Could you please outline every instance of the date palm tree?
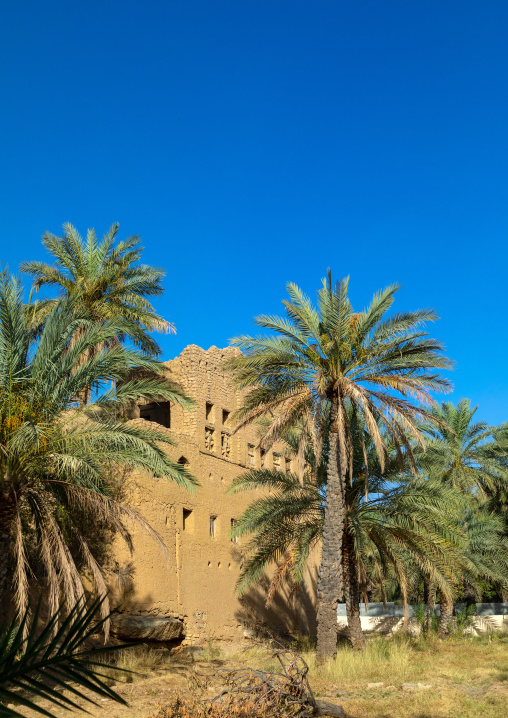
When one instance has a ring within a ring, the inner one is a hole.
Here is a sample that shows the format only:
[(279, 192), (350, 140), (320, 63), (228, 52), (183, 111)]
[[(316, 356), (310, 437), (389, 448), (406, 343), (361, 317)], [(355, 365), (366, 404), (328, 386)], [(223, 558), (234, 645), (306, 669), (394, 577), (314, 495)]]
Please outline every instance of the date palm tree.
[[(504, 550), (500, 545), (501, 538), (495, 524), (498, 519), (486, 517), (484, 501), (489, 497), (502, 494), (508, 490), (508, 473), (507, 454), (504, 427), (489, 427), (486, 422), (474, 420), (478, 407), (471, 407), (469, 399), (460, 399), (456, 406), (450, 402), (443, 402), (440, 406), (432, 408), (432, 414), (439, 422), (424, 422), (421, 428), (425, 436), (426, 451), (417, 448), (415, 452), (418, 463), (424, 473), (456, 489), (462, 494), (464, 499), (462, 512), (458, 519), (471, 540), (469, 554), (470, 570), (464, 572), (463, 580), (465, 593), (473, 599), (477, 592), (474, 576), (478, 574), (482, 578), (502, 585), (503, 567), (503, 555), (508, 548), (506, 540)], [(440, 634), (446, 634), (453, 614), (453, 593), (441, 594), (441, 609)], [(434, 599), (435, 587), (430, 584), (427, 593), (431, 604)]]
[(53, 263), (30, 261), (21, 263), (21, 271), (31, 276), (36, 292), (43, 287), (57, 288), (59, 298), (46, 298), (34, 303), (29, 314), (32, 326), (36, 329), (41, 327), (61, 297), (72, 298), (74, 311), (98, 321), (122, 320), (122, 331), (113, 339), (122, 343), (129, 340), (147, 354), (157, 358), (161, 353), (161, 348), (149, 333), (153, 331), (165, 333), (174, 332), (174, 326), (157, 314), (148, 297), (159, 296), (163, 293), (162, 280), (165, 274), (162, 269), (139, 263), (143, 248), (137, 235), (116, 243), (119, 226), (116, 222), (99, 242), (94, 229), (88, 230), (85, 242), (72, 224), (65, 224), (62, 238), (49, 233), (43, 236), (42, 243), (54, 259)]
[[(456, 579), (448, 589), (440, 589), (440, 614), (438, 630), (440, 636), (449, 634), (454, 612), (454, 599), (458, 598), (460, 586), (464, 593), (463, 599), (469, 605), (481, 599), (482, 583), (487, 582), (505, 596), (508, 590), (508, 543), (503, 533), (504, 525), (502, 517), (491, 514), (483, 506), (465, 510), (455, 521), (464, 536), (464, 545), (462, 551), (462, 560)], [(426, 576), (429, 587), (427, 594), (432, 595), (425, 608), (427, 616), (436, 597), (436, 586), (430, 577)]]
[[(79, 561), (89, 570), (99, 595), (106, 591), (101, 569), (81, 528), (81, 520), (87, 515), (95, 527), (108, 526), (130, 540), (126, 522), (137, 521), (162, 545), (159, 536), (135, 510), (117, 500), (119, 470), (132, 468), (174, 481), (190, 490), (197, 484), (185, 467), (171, 460), (164, 449), (173, 442), (167, 429), (145, 422), (125, 422), (121, 417), (124, 406), (130, 402), (154, 397), (188, 407), (190, 402), (178, 389), (163, 379), (159, 363), (137, 350), (110, 342), (125, 326), (118, 318), (105, 323), (91, 321), (86, 313), (80, 315), (75, 305), (76, 299), (62, 300), (53, 307), (36, 342), (26, 325), (21, 286), (4, 272), (0, 277), (0, 601), (8, 586), (9, 575), (13, 575), (15, 600), (19, 613), (23, 613), (28, 602), (29, 546), (35, 534), (37, 565), (43, 568), (48, 585), (49, 610), (56, 611), (61, 589), (71, 603), (83, 595), (81, 577), (69, 546), (73, 545), (79, 554)], [(92, 384), (98, 386), (98, 393), (88, 407), (79, 407), (73, 397)], [(136, 382), (128, 377), (137, 368), (149, 373), (149, 377)], [(105, 381), (111, 377), (118, 381), (117, 388), (109, 388)], [(99, 351), (87, 355), (87, 349), (102, 346)], [(109, 611), (107, 599), (102, 608)]]
[(367, 309), (355, 313), (348, 297), (348, 280), (332, 283), (330, 271), (319, 290), (317, 309), (295, 284), (288, 284), (289, 300), (284, 301), (286, 318), (263, 316), (256, 318), (256, 324), (270, 331), (270, 335), (257, 337), (241, 336), (232, 341), (244, 353), (229, 362), (239, 388), (249, 388), (242, 410), (237, 415), (240, 426), (263, 416), (273, 417), (261, 443), (265, 446), (303, 419), (311, 429), (313, 417), (325, 402), (330, 408), (330, 432), (321, 563), (318, 576), (318, 660), (322, 661), (336, 654), (336, 608), (343, 589), (342, 566), (342, 541), (345, 515), (344, 496), (347, 475), (352, 479), (352, 446), (348, 412), (361, 418), (374, 443), (383, 470), (387, 450), (383, 436), (389, 437), (402, 460), (403, 451), (415, 471), (411, 440), (424, 443), (418, 424), (423, 418), (433, 421), (433, 415), (422, 406), (432, 402), (431, 392), (447, 390), (450, 385), (438, 372), (451, 366), (442, 353), (441, 343), (428, 337), (421, 325), (436, 318), (434, 311), (422, 310), (385, 317), (392, 306), (398, 285), (391, 286), (376, 295)]
[(484, 421), (473, 421), (478, 407), (471, 407), (470, 400), (463, 397), (456, 405), (450, 402), (444, 402), (439, 406), (432, 408), (432, 417), (438, 421), (426, 422), (420, 427), (425, 435), (426, 452), (416, 449), (419, 465), (427, 475), (436, 477), (463, 492), (472, 493), (483, 499), (499, 490), (506, 490), (508, 486), (507, 446), (504, 437), (503, 427), (491, 427)]
[[(359, 607), (362, 598), (367, 603), (367, 584), (377, 584), (384, 599), (384, 579), (389, 572), (395, 574), (404, 596), (407, 616), (407, 586), (415, 569), (428, 575), (444, 591), (450, 592), (458, 574), (457, 567), (463, 563), (460, 553), (464, 538), (450, 518), (450, 507), (457, 502), (451, 491), (437, 482), (432, 483), (401, 474), (397, 469), (397, 456), (389, 456), (387, 471), (382, 475), (372, 439), (366, 433), (362, 438), (353, 421), (353, 480), (345, 485), (342, 564), (349, 644), (358, 649), (364, 646)], [(277, 566), (267, 593), (267, 604), (271, 601), (282, 580), (288, 577), (297, 584), (302, 580), (304, 567), (311, 551), (322, 539), (325, 517), (326, 483), (327, 478), (325, 460), (315, 472), (315, 453), (308, 447), (303, 482), (299, 476), (268, 470), (251, 470), (233, 481), (230, 491), (234, 492), (265, 488), (264, 495), (256, 499), (235, 522), (234, 535), (252, 537), (246, 548), (248, 556), (237, 582), (237, 590), (242, 594), (272, 566)], [(366, 463), (363, 451), (365, 447), (368, 460), (370, 497), (365, 494)], [(291, 432), (287, 441), (291, 448), (296, 449), (295, 432)]]

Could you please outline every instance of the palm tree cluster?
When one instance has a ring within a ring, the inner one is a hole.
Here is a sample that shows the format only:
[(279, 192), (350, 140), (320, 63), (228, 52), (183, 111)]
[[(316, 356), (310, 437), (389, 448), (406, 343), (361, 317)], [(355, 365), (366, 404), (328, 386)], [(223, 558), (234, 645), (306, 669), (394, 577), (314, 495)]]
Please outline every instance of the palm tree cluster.
[[(348, 294), (348, 280), (333, 283), (330, 271), (313, 304), (296, 285), (289, 283), (285, 317), (261, 316), (256, 321), (266, 335), (237, 337), (232, 343), (243, 351), (228, 363), (235, 381), (246, 397), (234, 429), (257, 421), (263, 450), (280, 441), (297, 461), (295, 474), (253, 469), (234, 481), (231, 491), (265, 488), (234, 526), (237, 535), (250, 535), (249, 554), (237, 584), (242, 593), (273, 564), (277, 566), (266, 598), (269, 603), (282, 580), (300, 581), (312, 547), (322, 546), (318, 582), (318, 660), (336, 653), (337, 602), (345, 597), (351, 645), (363, 646), (359, 603), (398, 590), (405, 606), (421, 587), (429, 610), (439, 595), (442, 633), (447, 632), (456, 596), (472, 601), (488, 587), (502, 596), (508, 589), (507, 533), (508, 426), (492, 427), (474, 420), (475, 409), (466, 401), (436, 405), (434, 395), (452, 388), (443, 371), (452, 368), (440, 342), (430, 337), (425, 326), (438, 318), (433, 310), (392, 313), (397, 284), (376, 294), (366, 309), (355, 312)], [(72, 606), (84, 606), (83, 569), (89, 574), (99, 601), (94, 607), (107, 634), (109, 610), (98, 536), (113, 531), (130, 543), (129, 522), (136, 521), (166, 550), (160, 537), (139, 513), (121, 501), (122, 473), (134, 468), (173, 481), (191, 491), (197, 484), (184, 465), (172, 461), (165, 450), (172, 441), (170, 431), (152, 423), (124, 421), (125, 409), (132, 401), (168, 401), (191, 410), (192, 401), (164, 378), (158, 358), (162, 352), (151, 332), (173, 332), (175, 327), (156, 312), (149, 299), (162, 293), (163, 270), (140, 263), (142, 248), (137, 237), (117, 241), (118, 224), (99, 241), (92, 229), (83, 240), (73, 226), (65, 224), (62, 238), (47, 233), (42, 240), (53, 262), (23, 262), (21, 269), (33, 279), (29, 303), (24, 304), (21, 284), (4, 270), (0, 275), (0, 603), (10, 591), (22, 626), (15, 640), (29, 641), (29, 582), (31, 574), (45, 582), (49, 612), (58, 617), (61, 596)], [(58, 290), (55, 297), (39, 296), (44, 287)]]
[[(62, 238), (46, 235), (43, 242), (54, 255), (57, 267), (35, 262), (25, 263), (22, 270), (32, 273), (36, 289), (48, 283), (62, 289), (59, 297), (24, 304), (21, 284), (4, 270), (0, 277), (0, 602), (10, 593), (19, 616), (26, 614), (29, 598), (29, 580), (32, 575), (44, 582), (48, 611), (56, 612), (63, 595), (71, 606), (84, 597), (83, 569), (91, 580), (97, 595), (107, 595), (99, 536), (117, 534), (130, 544), (129, 525), (136, 521), (157, 541), (163, 554), (167, 551), (159, 535), (136, 510), (122, 502), (122, 476), (132, 468), (173, 481), (191, 491), (198, 483), (185, 466), (171, 460), (165, 448), (173, 442), (169, 431), (153, 423), (124, 421), (125, 409), (132, 401), (168, 401), (190, 409), (193, 402), (164, 378), (157, 356), (161, 351), (148, 330), (169, 330), (172, 326), (157, 315), (145, 297), (161, 293), (162, 271), (139, 263), (141, 249), (137, 237), (115, 244), (116, 224), (100, 243), (90, 230), (85, 243), (70, 225)], [(107, 597), (99, 605), (104, 618), (110, 610)], [(103, 623), (107, 636), (109, 621)], [(133, 379), (141, 371), (143, 378)]]
[[(351, 644), (363, 645), (357, 603), (367, 584), (378, 585), (382, 596), (389, 573), (394, 574), (405, 603), (412, 584), (423, 575), (433, 594), (439, 589), (443, 605), (442, 630), (449, 624), (449, 606), (462, 580), (478, 593), (481, 579), (493, 582), (505, 590), (508, 585), (507, 546), (497, 516), (487, 519), (481, 499), (507, 481), (505, 430), (470, 424), (472, 412), (467, 404), (435, 406), (433, 393), (451, 389), (441, 372), (452, 367), (439, 342), (429, 337), (423, 325), (438, 318), (429, 310), (389, 315), (398, 286), (392, 286), (376, 295), (366, 310), (355, 312), (348, 297), (348, 281), (333, 283), (330, 273), (318, 293), (317, 307), (293, 284), (288, 285), (289, 299), (284, 301), (286, 317), (260, 316), (255, 323), (270, 333), (258, 337), (242, 336), (232, 341), (243, 353), (229, 363), (238, 387), (247, 390), (244, 404), (237, 414), (238, 426), (258, 420), (260, 427), (260, 446), (265, 450), (277, 440), (284, 441), (298, 457), (298, 476), (283, 476), (266, 471), (251, 471), (235, 482), (233, 490), (264, 486), (268, 496), (255, 501), (236, 524), (238, 534), (252, 533), (251, 555), (239, 579), (240, 592), (257, 579), (273, 560), (279, 564), (268, 598), (283, 574), (290, 571), (298, 582), (311, 546), (319, 541), (322, 547), (318, 581), (318, 660), (336, 654), (337, 603), (345, 593)], [(473, 541), (471, 520), (478, 533)]]

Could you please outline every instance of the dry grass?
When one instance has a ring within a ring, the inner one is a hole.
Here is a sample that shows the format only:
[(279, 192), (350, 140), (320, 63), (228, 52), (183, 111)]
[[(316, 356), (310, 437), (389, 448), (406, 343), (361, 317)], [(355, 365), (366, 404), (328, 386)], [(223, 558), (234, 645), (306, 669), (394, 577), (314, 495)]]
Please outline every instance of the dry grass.
[(112, 682), (120, 681), (123, 683), (135, 683), (143, 679), (152, 675), (158, 671), (169, 669), (171, 665), (171, 659), (169, 651), (155, 649), (144, 646), (140, 646), (118, 651), (108, 657), (105, 663), (106, 666), (113, 664), (117, 668), (126, 672), (121, 674), (117, 671), (106, 668), (102, 672), (111, 678)]
[[(364, 652), (356, 652), (341, 646), (336, 660), (321, 667), (316, 666), (314, 653), (309, 651), (302, 654), (310, 667), (310, 683), (318, 699), (340, 704), (351, 718), (506, 718), (508, 714), (508, 634), (489, 637), (418, 640), (399, 635), (387, 640), (383, 638), (370, 639)], [(183, 664), (179, 657), (169, 657), (168, 652), (140, 647), (119, 652), (117, 666), (135, 672), (122, 679), (115, 675), (115, 689), (129, 702), (129, 708), (102, 699), (91, 711), (92, 715), (107, 718), (147, 718), (173, 704), (177, 695), (189, 701), (203, 698), (203, 688), (194, 681), (194, 673), (213, 673), (218, 665), (227, 668), (250, 666), (268, 669), (271, 664), (270, 651), (263, 646), (253, 646), (217, 661), (218, 646), (212, 643), (195, 663)], [(223, 687), (218, 674), (205, 691), (205, 697), (211, 698)], [(431, 689), (404, 690), (403, 683), (431, 684)], [(20, 709), (24, 716), (35, 718), (33, 712)], [(69, 713), (57, 709), (54, 714), (61, 718)], [(383, 683), (378, 687), (368, 687), (368, 683)]]
[[(413, 639), (403, 635), (395, 636), (389, 640), (379, 638), (369, 641), (364, 652), (355, 652), (345, 646), (340, 649), (336, 659), (319, 668), (316, 664), (315, 654), (306, 654), (305, 658), (309, 664), (311, 684), (318, 695), (336, 698), (348, 715), (358, 718), (472, 718), (478, 716), (489, 718), (505, 718), (508, 714), (508, 634), (486, 637), (439, 640), (435, 638), (429, 640)], [(426, 684), (432, 688), (404, 688), (403, 683)], [(376, 687), (368, 687), (368, 683), (383, 683)]]

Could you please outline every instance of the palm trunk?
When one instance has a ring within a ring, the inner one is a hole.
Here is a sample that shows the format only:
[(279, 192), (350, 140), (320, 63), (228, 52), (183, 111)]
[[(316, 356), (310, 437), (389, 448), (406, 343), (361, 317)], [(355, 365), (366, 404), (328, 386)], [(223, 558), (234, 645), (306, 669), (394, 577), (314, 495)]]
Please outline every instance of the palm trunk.
[(426, 575), (424, 578), (424, 602), (425, 606), (424, 613), (424, 621), (423, 630), (426, 635), (430, 632), (431, 622), (431, 612), (434, 608), (436, 595), (436, 587)]
[(339, 452), (339, 445), (337, 421), (338, 405), (338, 398), (333, 396), (331, 406), (331, 427), (329, 437), (329, 455), (327, 471), (327, 483), (321, 559), (317, 585), (318, 608), (317, 615), (317, 659), (319, 664), (336, 655), (337, 645), (337, 605), (343, 589), (342, 564), (342, 539), (344, 523), (344, 512), (343, 489), (345, 474), (345, 463)]
[(446, 636), (449, 632), (450, 623), (453, 617), (453, 609), (454, 607), (452, 598), (449, 596), (441, 594), (440, 609), (439, 634), (442, 637)]
[(4, 490), (0, 494), (0, 607), (6, 594), (8, 586), (9, 572), (11, 553), (12, 532), (16, 507), (15, 501), (13, 497), (9, 492)]
[(360, 615), (360, 589), (358, 571), (358, 567), (354, 545), (354, 538), (346, 528), (343, 539), (343, 572), (344, 588), (348, 626), (348, 639), (351, 646), (355, 649), (360, 649), (364, 648), (364, 638), (362, 630)]

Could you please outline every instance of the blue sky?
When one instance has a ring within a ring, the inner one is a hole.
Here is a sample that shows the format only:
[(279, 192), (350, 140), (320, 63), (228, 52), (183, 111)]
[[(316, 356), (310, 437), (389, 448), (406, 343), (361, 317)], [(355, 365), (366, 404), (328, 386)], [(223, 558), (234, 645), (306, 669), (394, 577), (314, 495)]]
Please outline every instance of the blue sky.
[(377, 289), (396, 281), (403, 285), (395, 307), (400, 310), (434, 306), (442, 317), (432, 330), (456, 362), (454, 400), (466, 395), (480, 405), (479, 415), (492, 423), (507, 420), (508, 386), (505, 372), (508, 343), (505, 310), (508, 213), (508, 57), (507, 52), (508, 6), (507, 2), (427, 2), (230, 0), (115, 1), (78, 3), (29, 1), (4, 5), (0, 30), (0, 92), (2, 262), (15, 271), (21, 260), (45, 258), (39, 239), (45, 231), (60, 233), (62, 223), (71, 221), (83, 234), (91, 225), (101, 234), (116, 220), (122, 235), (141, 234), (146, 261), (167, 268), (166, 291), (156, 307), (177, 326), (177, 336), (161, 338), (166, 360), (190, 343), (224, 346), (233, 335), (253, 331), (252, 316), (280, 311), (287, 281), (294, 281), (313, 294), (330, 265), (335, 276), (351, 275), (352, 302), (362, 308)]

